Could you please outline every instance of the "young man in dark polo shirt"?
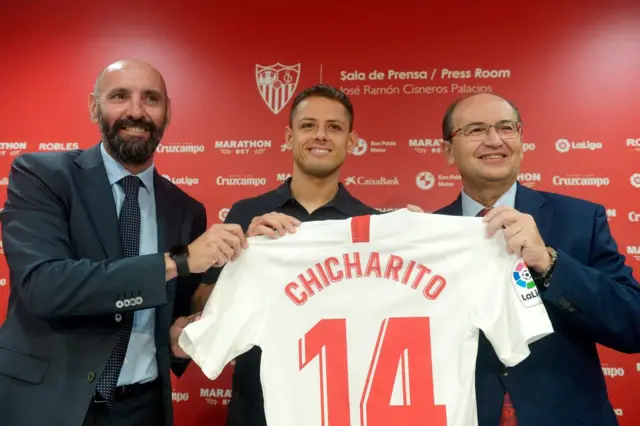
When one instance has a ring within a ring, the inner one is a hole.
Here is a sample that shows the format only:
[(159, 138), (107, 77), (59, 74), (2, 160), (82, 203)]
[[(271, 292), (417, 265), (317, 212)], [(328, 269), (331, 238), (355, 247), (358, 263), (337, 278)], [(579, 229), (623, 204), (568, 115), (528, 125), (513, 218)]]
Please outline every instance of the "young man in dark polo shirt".
[[(349, 152), (356, 145), (357, 137), (353, 130), (354, 111), (350, 101), (344, 93), (330, 86), (316, 85), (300, 93), (293, 101), (290, 114), (289, 126), (286, 130), (286, 141), (293, 153), (294, 164), (292, 177), (276, 189), (256, 197), (241, 200), (235, 203), (228, 213), (225, 223), (240, 224), (248, 236), (267, 235), (275, 236), (294, 231), (294, 227), (301, 222), (334, 219), (341, 219), (380, 212), (355, 199), (339, 181), (339, 171)], [(261, 349), (255, 347), (237, 358), (233, 375), (232, 396), (228, 410), (227, 426), (266, 426), (260, 375)], [(207, 274), (205, 282), (212, 283), (216, 281), (221, 269), (217, 269)], [(202, 306), (214, 286), (210, 285), (200, 293)]]

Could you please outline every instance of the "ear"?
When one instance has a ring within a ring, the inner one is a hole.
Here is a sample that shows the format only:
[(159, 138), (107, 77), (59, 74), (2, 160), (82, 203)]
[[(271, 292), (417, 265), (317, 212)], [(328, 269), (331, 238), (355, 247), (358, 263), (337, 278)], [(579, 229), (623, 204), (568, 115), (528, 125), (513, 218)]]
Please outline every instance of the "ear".
[(88, 102), (88, 106), (90, 117), (91, 122), (95, 124), (98, 123), (98, 104), (96, 100), (96, 95), (90, 92)]
[[(523, 131), (521, 127), (519, 132), (520, 134), (520, 139), (521, 147), (523, 146), (524, 140), (523, 135)], [(520, 155), (520, 159), (522, 160), (524, 156), (524, 150), (525, 149), (521, 148)]]
[(171, 103), (171, 99), (167, 97), (166, 119), (166, 125), (167, 125), (171, 122), (172, 112)]
[(441, 144), (443, 154), (447, 163), (451, 166), (455, 165), (455, 158), (454, 156), (452, 142), (450, 141), (445, 141), (443, 140)]
[(286, 147), (290, 150), (292, 149), (292, 133), (293, 133), (290, 127), (286, 126), (285, 131), (285, 143)]
[(355, 130), (350, 132), (348, 144), (348, 153), (352, 153), (354, 148), (358, 145), (357, 144), (359, 137), (357, 131), (356, 132)]

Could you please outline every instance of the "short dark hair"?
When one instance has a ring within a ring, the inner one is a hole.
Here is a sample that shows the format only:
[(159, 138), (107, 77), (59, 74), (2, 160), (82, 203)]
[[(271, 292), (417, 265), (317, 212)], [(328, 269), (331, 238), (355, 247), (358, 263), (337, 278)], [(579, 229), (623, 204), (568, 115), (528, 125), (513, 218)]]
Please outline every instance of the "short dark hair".
[(289, 125), (292, 126), (294, 116), (298, 105), (304, 100), (310, 97), (322, 97), (340, 102), (346, 108), (349, 121), (349, 131), (353, 130), (354, 114), (354, 110), (351, 102), (349, 98), (345, 93), (334, 87), (322, 84), (317, 84), (300, 92), (293, 101), (291, 107), (289, 119)]
[[(454, 132), (453, 125), (453, 115), (455, 110), (459, 103), (466, 99), (477, 94), (471, 94), (473, 95), (464, 96), (457, 99), (451, 104), (450, 104), (445, 113), (442, 123), (442, 132), (443, 140), (450, 141), (452, 137), (452, 133)], [(518, 109), (516, 105), (511, 101), (501, 96), (494, 95), (505, 101), (512, 107), (516, 116), (517, 122), (521, 122), (521, 117)]]

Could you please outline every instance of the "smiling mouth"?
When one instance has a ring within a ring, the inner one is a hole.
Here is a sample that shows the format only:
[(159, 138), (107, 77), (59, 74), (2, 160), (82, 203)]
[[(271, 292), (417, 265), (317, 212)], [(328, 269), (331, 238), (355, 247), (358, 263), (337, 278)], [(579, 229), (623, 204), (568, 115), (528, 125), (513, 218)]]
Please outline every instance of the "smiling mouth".
[(143, 134), (147, 132), (147, 130), (143, 128), (139, 127), (125, 127), (121, 129), (130, 133), (137, 134)]
[(314, 154), (327, 154), (331, 152), (331, 150), (327, 148), (321, 148), (315, 147), (313, 148), (309, 148), (309, 151)]
[(502, 159), (507, 157), (507, 155), (503, 154), (488, 154), (490, 155), (486, 155), (479, 157), (479, 158), (483, 160), (493, 160)]

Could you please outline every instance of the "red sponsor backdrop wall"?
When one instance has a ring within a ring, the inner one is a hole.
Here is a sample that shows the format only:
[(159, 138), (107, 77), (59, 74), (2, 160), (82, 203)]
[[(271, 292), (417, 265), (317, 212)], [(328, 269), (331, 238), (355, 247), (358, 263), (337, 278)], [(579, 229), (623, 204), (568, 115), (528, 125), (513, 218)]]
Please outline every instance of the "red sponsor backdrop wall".
[[(0, 185), (6, 186), (10, 161), (21, 152), (87, 148), (99, 140), (98, 130), (89, 120), (86, 101), (97, 73), (111, 61), (132, 57), (149, 61), (163, 71), (173, 103), (173, 120), (156, 155), (160, 172), (207, 205), (210, 223), (221, 221), (232, 202), (275, 188), (291, 169), (291, 154), (282, 149), (290, 93), (319, 82), (339, 86), (352, 95), (361, 143), (344, 168), (343, 179), (351, 192), (376, 208), (395, 209), (412, 202), (432, 211), (453, 199), (459, 190), (459, 177), (440, 156), (439, 126), (445, 106), (459, 95), (480, 91), (504, 94), (518, 103), (524, 118), (525, 153), (520, 180), (531, 187), (577, 196), (605, 204), (612, 230), (631, 266), (640, 269), (640, 123), (637, 116), (640, 109), (640, 10), (632, 2), (563, 2), (525, 6), (509, 1), (478, 5), (445, 2), (383, 5), (321, 2), (187, 2), (180, 6), (154, 1), (94, 3), (82, 1), (2, 1), (0, 33)], [(223, 425), (230, 392), (232, 365), (214, 382), (207, 380), (193, 364), (182, 379), (173, 381), (178, 426)], [(622, 426), (640, 425), (640, 407), (634, 399), (640, 384), (640, 356), (600, 350), (612, 400)], [(9, 287), (6, 263), (0, 264), (0, 319), (5, 315)]]

